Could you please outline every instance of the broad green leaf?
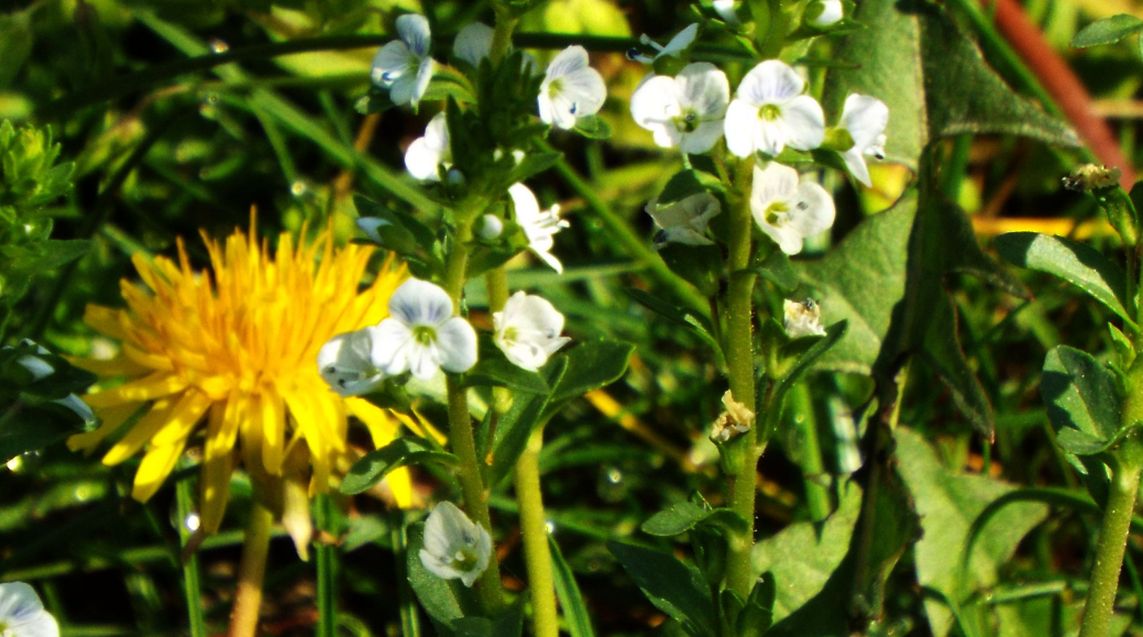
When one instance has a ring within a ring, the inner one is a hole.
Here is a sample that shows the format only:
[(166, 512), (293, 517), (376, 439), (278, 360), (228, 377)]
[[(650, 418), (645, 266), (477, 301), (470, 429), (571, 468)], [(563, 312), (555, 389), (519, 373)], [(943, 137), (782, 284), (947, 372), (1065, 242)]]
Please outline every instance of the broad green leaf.
[(847, 330), (837, 344), (818, 359), (817, 368), (866, 375), (870, 374), (890, 329), (894, 310), (905, 294), (907, 252), (910, 232), (916, 213), (916, 196), (907, 196), (890, 209), (867, 218), (823, 258), (815, 261), (796, 262), (794, 266), (804, 283), (821, 293), (815, 296), (821, 307), (823, 322), (829, 325), (846, 320)]
[[(959, 474), (943, 467), (934, 450), (919, 433), (903, 427), (895, 431), (898, 470), (912, 494), (917, 512), (921, 519), (923, 531), (914, 548), (918, 581), (922, 586), (934, 588), (959, 604), (975, 592), (996, 585), (1001, 568), (1012, 555), (1024, 536), (1047, 517), (1048, 507), (1042, 503), (1024, 502), (1014, 503), (997, 512), (976, 540), (962, 581), (961, 565), (973, 522), (991, 502), (1015, 489), (1013, 485), (984, 476)], [(954, 619), (946, 604), (934, 599), (926, 599), (925, 608), (934, 636), (944, 637), (954, 625)]]
[(1045, 360), (1040, 386), (1043, 399), (1047, 407), (1049, 418), (1057, 432), (1057, 441), (1065, 451), (1080, 456), (1100, 453), (1116, 442), (1125, 430), (1122, 422), (1120, 390), (1112, 373), (1089, 354), (1071, 347), (1061, 345), (1050, 350)]
[(651, 516), (640, 527), (643, 532), (655, 536), (668, 537), (678, 535), (688, 531), (700, 524), (709, 523), (735, 530), (745, 530), (745, 522), (735, 511), (725, 508), (706, 508), (689, 501), (681, 501)]
[(1086, 245), (1065, 238), (1029, 232), (1016, 232), (998, 236), (995, 240), (996, 249), (1007, 260), (1022, 267), (1051, 274), (1076, 286), (1119, 316), (1129, 322), (1133, 320), (1126, 309), (1124, 302), (1126, 285), (1123, 270), (1098, 251)]
[(632, 344), (613, 341), (599, 340), (582, 342), (561, 355), (567, 359), (567, 368), (554, 385), (544, 414), (552, 415), (567, 401), (578, 397), (591, 390), (605, 386), (621, 377), (626, 370), (629, 358), (634, 349)]
[(537, 394), (544, 394), (550, 391), (550, 387), (540, 374), (521, 368), (502, 357), (482, 357), (474, 367), (464, 374), (463, 381), (463, 386), (496, 386), (505, 387), (522, 392)]
[[(519, 394), (514, 397), (513, 402), (506, 413), (500, 415), (492, 443), (492, 463), (489, 484), (495, 485), (509, 475), (517, 459), (524, 449), (533, 429), (546, 423), (542, 418), (551, 394)], [(542, 371), (549, 386), (557, 384), (568, 368), (568, 357), (559, 354), (551, 360)]]
[(1075, 134), (1065, 123), (1043, 111), (1038, 105), (1012, 91), (986, 62), (974, 41), (946, 15), (942, 5), (911, 0), (869, 0), (858, 3), (853, 19), (868, 26), (848, 34), (835, 57), (846, 64), (830, 69), (823, 100), (828, 113), (840, 114), (844, 100), (851, 92), (877, 97), (887, 104), (890, 112), (886, 150), (887, 158), (918, 170), (920, 155), (927, 144), (942, 137), (964, 133), (1011, 134), (1032, 137), (1048, 143), (1074, 146), (1078, 144)]
[(555, 587), (558, 600), (571, 637), (594, 637), (595, 633), (592, 626), (591, 615), (575, 579), (574, 574), (562, 554), (553, 536), (549, 535), (548, 539), (553, 565)]
[(1074, 47), (1081, 48), (1114, 43), (1128, 36), (1143, 30), (1143, 20), (1129, 14), (1119, 14), (1108, 18), (1102, 19), (1087, 25), (1075, 34), (1070, 44)]
[(694, 637), (706, 637), (717, 634), (718, 623), (714, 607), (706, 584), (698, 570), (667, 553), (623, 542), (610, 541), (608, 547), (650, 602), (680, 624)]
[(778, 621), (788, 616), (820, 592), (846, 556), (861, 509), (862, 491), (850, 482), (845, 488), (838, 508), (821, 526), (808, 522), (791, 524), (776, 534), (756, 544), (753, 552), (752, 559), (755, 572), (768, 572), (773, 576), (776, 587), (776, 595), (773, 607), (773, 620)]
[(450, 453), (439, 451), (427, 443), (413, 437), (402, 437), (377, 450), (368, 453), (359, 460), (355, 462), (341, 482), (340, 491), (344, 494), (356, 494), (366, 491), (382, 479), (392, 470), (403, 466), (416, 464), (435, 463), (447, 466), (456, 466), (458, 459)]

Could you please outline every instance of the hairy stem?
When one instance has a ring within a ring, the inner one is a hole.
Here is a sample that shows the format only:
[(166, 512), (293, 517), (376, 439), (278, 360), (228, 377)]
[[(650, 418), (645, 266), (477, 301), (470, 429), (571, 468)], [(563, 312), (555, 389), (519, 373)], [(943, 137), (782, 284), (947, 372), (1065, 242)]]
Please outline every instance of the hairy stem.
[(539, 457), (542, 446), (542, 427), (531, 434), (526, 448), (517, 460), (515, 470), (515, 488), (520, 512), (521, 528), (533, 610), (533, 620), (534, 634), (538, 637), (557, 637), (559, 632), (552, 564), (548, 540), (546, 521), (542, 499), (539, 466)]
[[(747, 270), (751, 258), (752, 218), (749, 201), (750, 185), (753, 173), (753, 160), (740, 161), (736, 184), (741, 200), (731, 207), (729, 256), (728, 261), (729, 283), (726, 301), (726, 341), (724, 347), (727, 359), (731, 392), (734, 400), (753, 409), (756, 404), (753, 334), (752, 330), (753, 310), (752, 299), (755, 275)], [(731, 477), (730, 490), (731, 507), (746, 521), (746, 530), (731, 540), (726, 579), (727, 587), (745, 599), (753, 588), (753, 574), (750, 557), (754, 542), (755, 494), (755, 470), (762, 449), (757, 443), (757, 430), (746, 433), (748, 447), (743, 462), (736, 475)]]
[(273, 520), (273, 513), (255, 498), (252, 502), (243, 548), (239, 571), (239, 580), (230, 622), (229, 637), (254, 637), (256, 634), (263, 591), (263, 583)]

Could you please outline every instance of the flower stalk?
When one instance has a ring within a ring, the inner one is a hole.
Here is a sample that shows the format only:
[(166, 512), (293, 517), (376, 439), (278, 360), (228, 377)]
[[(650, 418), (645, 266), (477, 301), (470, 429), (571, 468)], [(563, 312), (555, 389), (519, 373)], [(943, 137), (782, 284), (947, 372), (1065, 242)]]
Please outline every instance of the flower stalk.
[(230, 624), (229, 637), (252, 637), (256, 636), (263, 591), (263, 584), (273, 521), (273, 513), (255, 497), (252, 501), (239, 570), (239, 580)]
[[(731, 207), (728, 262), (729, 280), (725, 314), (727, 318), (725, 349), (728, 366), (730, 388), (735, 401), (750, 406), (756, 405), (756, 396), (752, 323), (753, 308), (752, 299), (755, 275), (747, 270), (751, 255), (752, 219), (750, 192), (754, 159), (739, 161), (737, 184), (741, 199)], [(762, 448), (757, 444), (757, 431), (746, 433), (744, 459), (730, 483), (730, 507), (745, 520), (746, 526), (742, 533), (731, 539), (726, 578), (726, 586), (745, 600), (754, 586), (750, 556), (753, 545), (755, 509), (755, 470)]]
[(559, 630), (551, 555), (548, 542), (548, 534), (542, 497), (539, 466), (539, 458), (543, 443), (543, 428), (539, 427), (530, 435), (526, 448), (517, 460), (515, 468), (515, 487), (519, 508), (526, 566), (533, 609), (533, 622), (534, 634), (538, 637), (558, 637)]

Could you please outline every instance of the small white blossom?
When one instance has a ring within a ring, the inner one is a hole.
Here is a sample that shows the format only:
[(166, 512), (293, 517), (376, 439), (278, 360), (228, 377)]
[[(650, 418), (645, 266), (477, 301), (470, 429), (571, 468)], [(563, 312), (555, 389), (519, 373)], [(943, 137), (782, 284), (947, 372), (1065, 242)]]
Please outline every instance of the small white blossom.
[(463, 27), (456, 35), (453, 48), (456, 57), (469, 63), (474, 67), (478, 67), (481, 60), (490, 55), (494, 31), (492, 27), (479, 22), (474, 22)]
[(673, 242), (688, 245), (714, 245), (705, 235), (710, 220), (721, 213), (721, 205), (718, 199), (708, 192), (702, 192), (684, 198), (665, 208), (660, 208), (655, 199), (645, 206), (645, 211), (660, 229), (654, 236), (654, 242), (658, 247)]
[(494, 341), (511, 363), (530, 371), (536, 371), (546, 363), (549, 357), (569, 342), (570, 338), (560, 336), (564, 325), (564, 317), (550, 302), (541, 297), (518, 291), (508, 299), (502, 311), (493, 314), (495, 334)]
[(515, 183), (508, 190), (514, 206), (516, 222), (523, 230), (529, 242), (529, 249), (557, 272), (562, 273), (562, 264), (551, 252), (554, 245), (553, 236), (561, 230), (570, 226), (567, 221), (559, 219), (559, 205), (554, 205), (549, 209), (541, 211), (538, 201), (530, 189), (522, 183)]
[(750, 203), (753, 217), (764, 233), (776, 242), (782, 251), (791, 255), (801, 252), (805, 238), (819, 233), (832, 226), (835, 216), (835, 207), (832, 198), (819, 184), (811, 181), (800, 181), (796, 170), (775, 162), (769, 162), (764, 170), (755, 165)]
[(803, 94), (805, 82), (792, 67), (778, 60), (767, 60), (758, 64), (746, 74), (737, 89), (735, 97), (728, 107), (725, 119), (725, 132), (728, 149), (738, 157), (747, 157), (758, 151), (775, 157), (787, 146), (799, 150), (810, 150), (819, 147), (824, 137), (824, 116), (821, 106), (814, 98)]
[(443, 579), (460, 579), (466, 587), (470, 587), (489, 565), (492, 549), (492, 541), (488, 531), (468, 518), (466, 514), (450, 502), (445, 501), (437, 504), (429, 515), (424, 526), (423, 547), (419, 553), (422, 564), (430, 572)]
[(631, 113), (637, 124), (653, 133), (655, 143), (661, 147), (679, 146), (682, 152), (692, 154), (708, 152), (723, 134), (723, 122), (729, 100), (729, 85), (725, 74), (711, 63), (694, 63), (686, 66), (674, 77), (652, 75), (645, 79), (631, 97)]
[(606, 87), (600, 73), (589, 66), (588, 53), (582, 46), (574, 45), (566, 48), (557, 55), (548, 66), (540, 88), (538, 99), (539, 116), (543, 122), (565, 130), (575, 128), (577, 119), (597, 113), (602, 106), (606, 96)]
[(841, 126), (848, 131), (854, 142), (853, 147), (842, 153), (842, 157), (850, 173), (865, 186), (870, 187), (871, 181), (864, 155), (872, 156), (878, 159), (884, 159), (886, 138), (884, 132), (888, 123), (889, 109), (882, 101), (872, 97), (856, 94), (850, 94), (845, 101), (841, 118)]
[(820, 306), (811, 298), (807, 298), (803, 301), (784, 300), (784, 328), (789, 338), (795, 339), (807, 336), (825, 336), (827, 333), (822, 323)]
[(434, 376), (440, 367), (449, 372), (459, 373), (469, 370), (477, 361), (477, 344), (475, 331), (464, 318), (453, 316), (453, 304), (447, 293), (440, 286), (411, 277), (395, 291), (389, 302), (390, 316), (382, 321), (373, 332), (372, 360), (374, 365), (387, 375), (397, 375), (409, 370), (417, 379), (426, 380)]
[(807, 9), (807, 15), (812, 15), (807, 22), (814, 27), (820, 29), (825, 29), (835, 24), (841, 20), (843, 16), (843, 6), (841, 0), (819, 0), (809, 5)]
[(42, 602), (32, 587), (24, 582), (0, 583), (0, 637), (59, 637), (59, 627), (54, 617), (44, 609)]
[(478, 220), (474, 232), (480, 238), (487, 241), (491, 241), (497, 239), (503, 231), (503, 221), (495, 215), (491, 214), (485, 214)]
[(664, 46), (658, 44), (645, 34), (641, 35), (640, 41), (643, 45), (648, 46), (655, 50), (655, 56), (649, 56), (642, 53), (636, 48), (630, 49), (627, 54), (628, 58), (645, 64), (649, 64), (662, 57), (677, 57), (692, 45), (696, 38), (699, 26), (697, 23), (692, 23), (678, 33)]
[(317, 359), (320, 374), (333, 390), (344, 396), (360, 395), (370, 392), (383, 382), (385, 375), (373, 362), (372, 353), (375, 333), (378, 328), (371, 326), (353, 332), (337, 335), (325, 343), (319, 351)]
[(443, 165), (447, 169), (451, 164), (451, 153), (449, 133), (445, 113), (441, 112), (434, 116), (426, 126), (425, 134), (412, 142), (406, 151), (404, 159), (407, 170), (414, 178), (424, 181), (439, 181), (439, 167)]
[(712, 7), (717, 14), (730, 26), (737, 26), (740, 22), (735, 8), (736, 0), (713, 0)]
[(407, 14), (397, 18), (396, 25), (399, 39), (386, 44), (378, 50), (372, 62), (371, 77), (373, 83), (390, 90), (390, 99), (396, 104), (410, 104), (415, 106), (423, 96), (431, 79), (434, 63), (429, 54), (431, 39), (429, 23), (425, 17), (417, 14)]

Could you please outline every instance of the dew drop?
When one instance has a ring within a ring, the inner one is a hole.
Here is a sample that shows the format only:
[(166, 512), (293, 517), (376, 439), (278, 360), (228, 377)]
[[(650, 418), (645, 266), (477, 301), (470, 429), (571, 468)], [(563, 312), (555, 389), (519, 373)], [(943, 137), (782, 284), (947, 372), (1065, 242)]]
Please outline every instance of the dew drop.
[(210, 40), (209, 46), (211, 51), (216, 54), (226, 53), (229, 49), (229, 45), (224, 41), (220, 39), (214, 38)]

